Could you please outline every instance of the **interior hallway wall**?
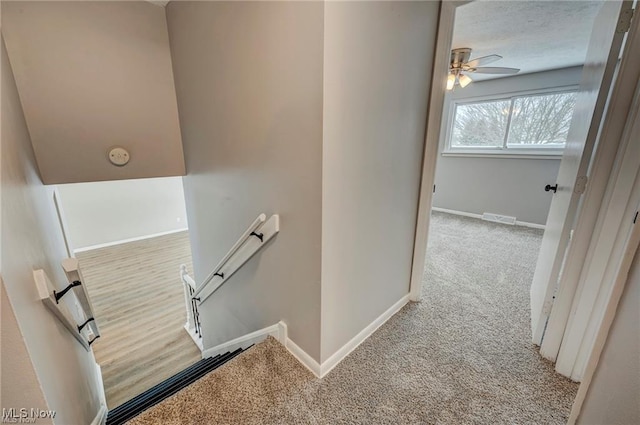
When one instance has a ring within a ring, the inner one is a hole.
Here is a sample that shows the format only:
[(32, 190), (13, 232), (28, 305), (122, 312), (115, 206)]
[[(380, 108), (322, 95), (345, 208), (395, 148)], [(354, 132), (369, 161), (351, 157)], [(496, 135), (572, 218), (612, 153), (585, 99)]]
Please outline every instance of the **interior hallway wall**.
[(459, 100), (475, 100), (484, 96), (499, 95), (510, 96), (513, 92), (559, 87), (575, 86), (579, 84), (582, 67), (574, 67), (563, 69), (475, 82), (464, 88), (449, 92), (445, 100), (440, 143), (440, 149), (435, 178), (436, 191), (433, 197), (433, 206), (446, 209), (478, 214), (489, 212), (515, 217), (520, 221), (545, 225), (552, 198), (551, 194), (543, 190), (545, 185), (554, 183), (558, 172), (561, 158), (514, 158), (478, 156), (452, 156), (442, 155), (449, 131), (452, 102)]
[[(13, 76), (4, 45), (2, 40), (1, 63), (2, 122), (1, 127), (1, 171), (0, 182), (2, 194), (1, 216), (2, 246), (1, 271), (8, 298), (12, 306), (34, 369), (49, 409), (56, 410), (55, 424), (90, 424), (100, 409), (101, 391), (98, 386), (95, 361), (92, 351), (87, 352), (39, 300), (33, 277), (33, 269), (44, 269), (59, 290), (66, 286), (66, 279), (59, 264), (66, 254), (53, 203), (53, 188), (43, 186), (37, 171), (33, 151)], [(16, 375), (2, 375), (2, 385), (14, 389), (19, 388), (21, 383), (4, 380)], [(22, 362), (20, 366), (28, 369), (18, 372), (27, 376), (31, 373), (28, 362)], [(28, 409), (35, 399), (24, 394), (23, 402)], [(61, 301), (70, 304), (68, 296)], [(38, 390), (31, 388), (31, 394), (37, 394)]]
[(182, 177), (167, 177), (163, 178), (72, 184), (58, 186), (58, 191), (70, 241), (73, 248), (78, 249), (185, 229), (188, 227), (182, 182)]
[(211, 347), (284, 320), (289, 326), (289, 336), (312, 357), (320, 359), (320, 281), (322, 118), (323, 3), (319, 2), (170, 2), (167, 6), (167, 17), (187, 171), (184, 184), (196, 281), (201, 282), (259, 214), (281, 214), (281, 231), (200, 308), (205, 347)]
[[(41, 178), (46, 184), (53, 184), (184, 175), (184, 163), (165, 13), (162, 6), (139, 0), (130, 1), (2, 1), (4, 37), (15, 75)], [(125, 166), (115, 166), (109, 162), (107, 152), (115, 145), (124, 146), (130, 153), (130, 162)]]
[(582, 425), (598, 425), (602, 424), (615, 425), (638, 424), (640, 420), (640, 309), (640, 251), (638, 251), (632, 264), (624, 291), (618, 306), (615, 318), (610, 330), (594, 376), (582, 408), (578, 423)]
[[(48, 409), (40, 384), (38, 380), (12, 308), (7, 297), (3, 282), (0, 277), (0, 378), (0, 408), (34, 408), (44, 410)], [(39, 424), (52, 424), (52, 419), (46, 418), (35, 422)]]
[(409, 288), (427, 110), (439, 9), (438, 2), (325, 2), (323, 165), (322, 270), (322, 358), (323, 362), (409, 292)]

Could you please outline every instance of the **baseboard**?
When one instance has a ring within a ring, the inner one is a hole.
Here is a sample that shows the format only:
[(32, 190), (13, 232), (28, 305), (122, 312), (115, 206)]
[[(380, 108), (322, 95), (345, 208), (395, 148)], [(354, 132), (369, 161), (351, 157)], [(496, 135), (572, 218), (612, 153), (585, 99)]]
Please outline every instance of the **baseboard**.
[(205, 349), (202, 354), (203, 358), (211, 357), (241, 348), (245, 349), (254, 344), (261, 342), (269, 336), (272, 336), (284, 345), (286, 344), (287, 336), (287, 328), (284, 322), (281, 321), (274, 325), (258, 330), (246, 335), (237, 338), (209, 349)]
[[(432, 207), (432, 211), (440, 212), (455, 215), (473, 218), (482, 220), (483, 218), (482, 214), (471, 213), (467, 212), (436, 207)], [(540, 224), (521, 221), (516, 220), (514, 225), (519, 226), (537, 229), (545, 230), (545, 225)]]
[(321, 371), (321, 365), (307, 353), (290, 339), (288, 337), (284, 345), (291, 354), (303, 365), (315, 375), (315, 376), (319, 378), (322, 376)]
[(409, 293), (395, 303), (372, 322), (342, 347), (321, 364), (321, 377), (325, 376), (338, 364), (345, 358), (363, 342), (369, 337), (381, 326), (409, 302)]
[(148, 235), (126, 239), (100, 244), (74, 249), (74, 253), (79, 253), (93, 250), (103, 248), (109, 247), (126, 243), (139, 241), (172, 234), (181, 232), (188, 231), (188, 227), (180, 229), (163, 232)]
[(346, 357), (405, 305), (409, 302), (409, 293), (395, 303), (332, 355), (327, 360), (320, 364), (290, 339), (287, 338), (285, 346), (293, 356), (317, 377), (321, 378), (325, 376)]
[(409, 302), (409, 294), (406, 294), (367, 326), (324, 362), (320, 364), (301, 348), (292, 340), (288, 338), (287, 326), (283, 321), (269, 327), (259, 330), (217, 346), (203, 351), (203, 358), (211, 357), (223, 353), (236, 350), (238, 348), (246, 348), (253, 344), (263, 341), (267, 336), (271, 335), (284, 345), (287, 350), (303, 365), (313, 373), (316, 377), (321, 378), (327, 374), (381, 326)]
[(195, 331), (190, 330), (187, 324), (185, 324), (183, 328), (184, 328), (200, 351), (201, 352), (203, 352), (203, 345), (202, 338), (195, 333)]
[(99, 394), (101, 405), (107, 406), (105, 405), (107, 404), (106, 397), (106, 392), (105, 394), (103, 379), (101, 371), (101, 366), (96, 362), (95, 361), (96, 371), (96, 380), (98, 387)]
[(90, 425), (104, 425), (106, 422), (106, 420), (108, 412), (106, 405), (102, 404), (101, 405), (100, 409), (93, 420)]

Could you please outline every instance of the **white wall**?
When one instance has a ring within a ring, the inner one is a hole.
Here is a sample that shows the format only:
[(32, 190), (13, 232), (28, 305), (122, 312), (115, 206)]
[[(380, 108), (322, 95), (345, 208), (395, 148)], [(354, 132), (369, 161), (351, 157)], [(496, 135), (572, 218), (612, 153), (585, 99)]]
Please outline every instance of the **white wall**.
[(598, 366), (586, 397), (578, 423), (585, 425), (623, 425), (640, 423), (640, 300), (640, 251), (638, 251), (630, 270), (629, 276), (604, 348), (600, 358)]
[[(3, 1), (3, 32), (15, 75), (41, 176), (45, 183), (49, 184), (184, 175), (184, 163), (164, 8), (145, 1), (91, 1), (45, 2)], [(129, 164), (123, 167), (114, 166), (108, 161), (107, 152), (113, 145), (122, 145), (130, 151), (131, 157)]]
[(439, 154), (435, 176), (436, 191), (433, 198), (433, 206), (448, 209), (479, 214), (490, 212), (516, 217), (520, 221), (541, 224), (545, 224), (553, 194), (544, 191), (545, 184), (554, 184), (560, 164), (560, 159), (501, 158), (442, 156), (447, 135), (446, 131), (452, 100), (468, 99), (497, 94), (507, 94), (520, 91), (575, 85), (579, 84), (581, 67), (573, 67), (564, 69), (491, 80), (475, 82), (463, 89), (458, 89), (448, 94), (445, 102)]
[[(66, 256), (61, 232), (54, 212), (52, 187), (43, 186), (37, 172), (32, 148), (13, 77), (4, 46), (2, 41), (1, 74), (2, 109), (1, 138), (2, 163), (0, 180), (2, 195), (1, 211), (2, 243), (3, 248), (1, 262), (2, 277), (8, 298), (11, 304), (37, 377), (49, 408), (57, 411), (55, 424), (90, 424), (100, 408), (101, 393), (98, 389), (95, 360), (92, 352), (87, 352), (53, 315), (39, 301), (32, 273), (34, 269), (44, 269), (60, 288), (65, 286), (66, 281), (59, 262)], [(38, 399), (38, 389), (32, 387), (29, 394), (13, 394), (12, 403), (20, 399), (27, 408)], [(11, 382), (18, 374), (2, 375), (2, 386), (16, 391), (21, 386), (20, 382)], [(32, 372), (29, 368), (29, 362), (23, 362), (15, 366), (25, 368), (22, 374), (28, 377)]]
[[(34, 408), (44, 410), (49, 410), (47, 405), (21, 333), (14, 313), (7, 297), (2, 279), (0, 279), (0, 362), (0, 375), (2, 379), (0, 385), (0, 408)], [(47, 418), (37, 421), (38, 424), (52, 423), (51, 419)]]
[(196, 281), (204, 278), (260, 213), (281, 215), (281, 231), (224, 286), (205, 302), (200, 310), (205, 347), (211, 347), (284, 320), (288, 324), (289, 336), (310, 355), (319, 360), (320, 352), (320, 257), (321, 215), (322, 101), (323, 4), (319, 2), (170, 2), (166, 8), (187, 171), (184, 183)]
[(58, 186), (59, 195), (66, 220), (68, 236), (74, 250), (104, 244), (184, 229), (188, 228), (182, 181), (182, 176), (161, 178), (72, 184)]
[(439, 6), (438, 2), (325, 2), (323, 166), (322, 283), (322, 362), (327, 359), (380, 315), (409, 292), (409, 286), (428, 98)]

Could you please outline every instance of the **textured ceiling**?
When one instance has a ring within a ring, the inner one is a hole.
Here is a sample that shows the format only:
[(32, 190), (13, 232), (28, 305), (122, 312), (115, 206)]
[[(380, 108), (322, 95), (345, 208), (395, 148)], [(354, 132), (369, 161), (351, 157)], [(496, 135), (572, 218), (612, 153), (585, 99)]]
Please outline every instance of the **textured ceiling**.
[[(521, 74), (561, 68), (583, 64), (594, 20), (603, 1), (503, 1), (478, 0), (457, 8), (452, 48), (469, 47), (473, 49), (471, 59), (495, 53), (504, 58), (487, 66), (500, 66), (520, 68)], [(472, 79), (477, 80), (502, 77), (474, 74)]]

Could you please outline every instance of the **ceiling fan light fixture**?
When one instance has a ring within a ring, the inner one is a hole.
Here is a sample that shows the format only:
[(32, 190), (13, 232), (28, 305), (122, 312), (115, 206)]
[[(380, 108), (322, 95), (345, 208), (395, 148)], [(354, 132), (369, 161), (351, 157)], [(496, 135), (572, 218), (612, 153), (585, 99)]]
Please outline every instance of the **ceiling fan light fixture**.
[(471, 78), (464, 74), (460, 74), (458, 78), (459, 83), (461, 88), (465, 88), (467, 86), (473, 81)]
[(456, 81), (456, 77), (454, 73), (449, 73), (448, 77), (447, 78), (446, 90), (453, 90)]

